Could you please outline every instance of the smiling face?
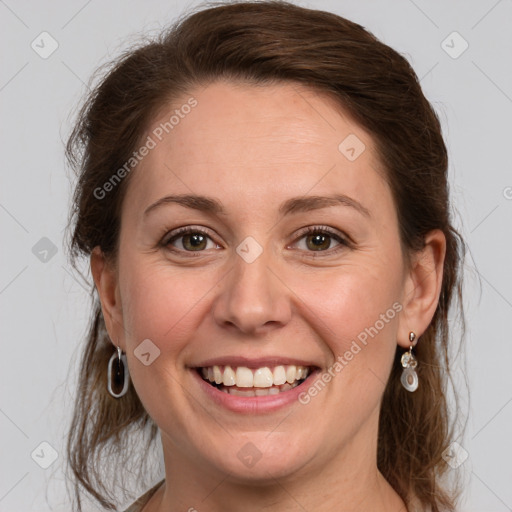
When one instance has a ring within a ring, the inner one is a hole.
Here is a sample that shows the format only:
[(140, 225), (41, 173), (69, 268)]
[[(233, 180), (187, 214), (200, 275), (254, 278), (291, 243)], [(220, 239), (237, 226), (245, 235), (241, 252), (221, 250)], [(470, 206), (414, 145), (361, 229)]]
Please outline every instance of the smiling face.
[[(218, 82), (191, 92), (198, 104), (158, 142), (133, 172), (123, 203), (118, 268), (110, 274), (113, 292), (109, 303), (107, 285), (100, 289), (109, 334), (126, 351), (131, 377), (144, 407), (160, 428), (168, 471), (229, 472), (234, 478), (260, 480), (293, 474), (308, 474), (345, 460), (355, 472), (375, 464), (379, 406), (399, 339), (408, 347), (403, 335), (413, 325), (404, 325), (401, 305), (407, 293), (405, 264), (401, 250), (396, 212), (389, 186), (384, 181), (371, 136), (337, 109), (329, 99), (299, 85), (257, 86)], [(181, 103), (177, 102), (152, 123), (143, 140), (170, 117)], [(141, 362), (135, 351), (144, 340), (145, 363)], [(212, 378), (229, 385), (211, 385), (199, 375)], [(309, 368), (295, 376), (292, 364)], [(283, 372), (296, 387), (283, 384)], [(246, 395), (226, 393), (231, 387)]]

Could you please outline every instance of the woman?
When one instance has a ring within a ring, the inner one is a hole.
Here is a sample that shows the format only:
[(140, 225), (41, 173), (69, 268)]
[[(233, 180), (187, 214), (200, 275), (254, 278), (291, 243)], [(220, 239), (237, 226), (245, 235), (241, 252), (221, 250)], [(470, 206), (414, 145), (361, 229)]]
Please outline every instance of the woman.
[(68, 156), (79, 172), (73, 216), (72, 256), (88, 255), (95, 286), (94, 313), (83, 358), (78, 399), (68, 442), (68, 457), (76, 483), (77, 509), (82, 487), (108, 509), (116, 506), (104, 480), (130, 472), (125, 464), (114, 464), (105, 477), (98, 468), (117, 454), (123, 461), (133, 448), (128, 433), (149, 433), (149, 445), (160, 432), (166, 476), (127, 510), (149, 512), (183, 510), (454, 511), (457, 492), (442, 481), (449, 466), (442, 457), (453, 439), (446, 400), (449, 332), (447, 318), (456, 294), (460, 297), (464, 243), (451, 224), (447, 180), (447, 154), (437, 117), (421, 90), (416, 75), (405, 59), (358, 25), (331, 13), (302, 8), (285, 2), (243, 2), (204, 9), (180, 21), (156, 41), (125, 53), (88, 98), (68, 144)]

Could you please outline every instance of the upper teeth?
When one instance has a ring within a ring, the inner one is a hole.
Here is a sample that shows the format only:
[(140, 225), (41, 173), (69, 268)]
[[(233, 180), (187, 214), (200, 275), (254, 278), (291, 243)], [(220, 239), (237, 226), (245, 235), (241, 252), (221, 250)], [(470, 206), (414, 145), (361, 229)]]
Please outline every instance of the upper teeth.
[(247, 367), (240, 366), (238, 367), (225, 366), (223, 369), (216, 365), (212, 367), (204, 367), (201, 369), (203, 377), (211, 382), (227, 386), (267, 388), (274, 385), (278, 386), (287, 383), (291, 384), (298, 380), (304, 379), (309, 374), (309, 368), (302, 366), (291, 365), (283, 366), (277, 366), (272, 369), (268, 367), (263, 367), (253, 370)]

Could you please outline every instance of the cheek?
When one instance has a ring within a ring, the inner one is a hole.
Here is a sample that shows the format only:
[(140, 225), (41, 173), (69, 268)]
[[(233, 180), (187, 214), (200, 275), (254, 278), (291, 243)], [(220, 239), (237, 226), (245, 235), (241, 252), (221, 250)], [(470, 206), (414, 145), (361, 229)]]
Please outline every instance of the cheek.
[(379, 331), (389, 331), (388, 326), (396, 322), (398, 306), (393, 307), (400, 297), (400, 281), (391, 267), (385, 270), (368, 266), (348, 266), (327, 272), (300, 276), (291, 287), (305, 304), (302, 314), (308, 314), (311, 323), (320, 328), (337, 352), (348, 350), (351, 341), (376, 324)]
[(353, 263), (327, 272), (300, 276), (291, 287), (304, 302), (300, 315), (307, 317), (307, 321), (329, 350), (332, 364), (327, 370), (331, 373), (324, 376), (329, 379), (331, 392), (323, 398), (329, 402), (339, 405), (342, 411), (352, 410), (363, 416), (376, 407), (388, 380), (397, 344), (398, 319), (402, 306), (399, 301), (401, 297), (401, 262), (400, 257), (376, 259), (369, 254)]
[[(149, 414), (154, 418), (164, 418), (168, 429), (179, 431), (185, 431), (179, 414), (169, 414), (169, 411), (179, 411), (187, 408), (186, 397), (177, 382), (182, 378), (182, 358), (184, 350), (196, 331), (202, 309), (201, 300), (211, 285), (207, 285), (204, 274), (179, 272), (162, 263), (155, 263), (134, 258), (131, 262), (127, 257), (120, 269), (121, 294), (123, 298), (123, 319), (130, 374), (137, 393)], [(140, 353), (149, 353), (149, 365), (139, 358)]]
[(157, 264), (140, 261), (125, 274), (124, 280), (120, 274), (123, 285), (122, 291), (123, 301), (123, 316), (126, 330), (132, 345), (138, 343), (147, 338), (151, 339), (160, 347), (172, 351), (179, 349), (181, 340), (186, 341), (186, 337), (194, 330), (194, 320), (201, 309), (202, 300), (207, 300), (207, 293), (215, 283), (209, 284), (208, 273), (204, 272), (174, 269), (164, 263)]
[[(297, 280), (297, 294), (304, 299), (305, 306), (301, 314), (308, 315), (308, 321), (331, 352), (332, 364), (322, 373), (329, 390), (324, 395), (320, 384), (316, 389), (309, 388), (306, 399), (321, 400), (332, 413), (334, 419), (333, 424), (347, 424), (346, 411), (352, 411), (351, 424), (354, 428), (359, 425), (377, 408), (389, 376), (397, 346), (398, 319), (402, 306), (400, 302), (400, 281), (397, 274), (389, 267), (387, 273), (377, 267), (372, 270), (367, 267), (354, 268), (333, 272), (321, 278), (302, 279), (300, 285)], [(319, 429), (325, 421), (318, 418)]]

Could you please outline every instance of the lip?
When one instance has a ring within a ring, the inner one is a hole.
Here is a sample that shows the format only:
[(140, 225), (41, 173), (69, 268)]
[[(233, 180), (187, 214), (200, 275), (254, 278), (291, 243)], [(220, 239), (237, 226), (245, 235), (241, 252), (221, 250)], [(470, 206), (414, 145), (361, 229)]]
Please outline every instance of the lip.
[(242, 366), (253, 369), (265, 367), (272, 367), (282, 365), (292, 365), (310, 367), (319, 367), (320, 365), (314, 362), (291, 358), (285, 358), (277, 356), (272, 357), (250, 358), (239, 356), (229, 356), (225, 357), (220, 357), (209, 359), (192, 367), (196, 368), (218, 366), (226, 366), (237, 367)]
[[(268, 413), (284, 408), (298, 402), (298, 398), (299, 394), (309, 387), (314, 379), (320, 372), (320, 368), (316, 367), (301, 384), (289, 390), (281, 392), (276, 395), (272, 395), (249, 397), (242, 397), (223, 392), (206, 382), (199, 374), (196, 368), (190, 368), (193, 377), (197, 382), (202, 392), (212, 401), (217, 405), (233, 412), (252, 415)], [(226, 358), (221, 361), (225, 362)]]

